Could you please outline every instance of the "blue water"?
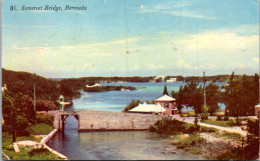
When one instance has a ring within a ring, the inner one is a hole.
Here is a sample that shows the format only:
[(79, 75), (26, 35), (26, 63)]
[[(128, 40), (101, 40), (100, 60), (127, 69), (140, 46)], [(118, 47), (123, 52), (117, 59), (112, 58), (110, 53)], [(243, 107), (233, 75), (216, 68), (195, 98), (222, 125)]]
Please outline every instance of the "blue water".
[(64, 133), (59, 132), (46, 144), (49, 146), (59, 152), (67, 156), (69, 160), (203, 160), (202, 156), (198, 155), (194, 155), (181, 150), (178, 150), (175, 146), (171, 144), (172, 140), (171, 138), (163, 138), (159, 135), (155, 133), (146, 131), (129, 131), (99, 132), (77, 132), (77, 120), (73, 116), (69, 116), (66, 121)]
[[(165, 84), (167, 87), (169, 95), (172, 91), (178, 91), (180, 86), (183, 86), (187, 83), (183, 82), (167, 83), (163, 82), (165, 83), (109, 83), (103, 84), (101, 85), (129, 86), (133, 86), (138, 88), (137, 90), (129, 91), (120, 91), (98, 92), (87, 92), (81, 91), (82, 95), (83, 94), (80, 98), (73, 100), (73, 107), (77, 109), (97, 110), (100, 111), (108, 111), (119, 112), (123, 110), (125, 106), (127, 106), (131, 101), (133, 99), (137, 100), (138, 99), (142, 101), (149, 101), (154, 100), (162, 96)], [(215, 83), (220, 86), (226, 83)], [(221, 104), (220, 105), (221, 109), (223, 109), (225, 105)], [(182, 110), (191, 110), (191, 108), (185, 108)], [(202, 83), (199, 85), (203, 85)]]
[[(87, 160), (138, 160), (202, 160), (203, 158), (199, 155), (193, 155), (177, 149), (174, 145), (171, 144), (172, 140), (171, 138), (161, 138), (158, 134), (145, 131), (106, 132), (77, 132), (78, 122), (73, 116), (69, 116), (66, 121), (64, 133), (59, 132), (46, 144), (50, 147), (66, 155), (68, 159)], [(89, 93), (81, 91), (83, 95), (80, 98), (73, 100), (73, 107), (70, 108), (106, 111), (110, 111), (119, 112), (123, 110), (126, 105), (130, 103), (132, 99), (140, 99), (141, 101), (152, 100), (156, 99), (161, 96), (165, 85), (166, 84), (169, 93), (173, 90), (178, 91), (180, 86), (186, 84), (181, 82), (176, 82), (176, 83), (118, 83), (102, 84), (105, 85), (118, 85), (138, 87), (138, 90), (132, 91), (119, 91), (101, 92)], [(222, 83), (218, 83), (218, 85), (222, 85)], [(139, 88), (139, 87), (145, 87), (147, 88)]]

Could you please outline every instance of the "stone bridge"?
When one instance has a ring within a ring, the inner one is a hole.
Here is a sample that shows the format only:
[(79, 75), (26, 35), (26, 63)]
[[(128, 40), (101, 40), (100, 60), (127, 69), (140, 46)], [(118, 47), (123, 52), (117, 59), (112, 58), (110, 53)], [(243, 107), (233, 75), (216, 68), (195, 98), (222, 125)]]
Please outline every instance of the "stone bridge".
[(69, 113), (71, 112), (54, 111), (50, 111), (47, 113), (54, 115), (54, 128), (59, 129), (61, 130), (65, 128), (66, 119), (69, 115), (73, 115), (78, 121), (78, 131), (82, 132), (85, 131), (117, 131), (138, 130), (145, 130), (149, 129), (149, 126), (152, 125), (158, 120), (163, 119), (161, 118), (166, 117), (168, 116), (163, 116), (148, 114), (127, 113), (119, 112), (97, 111), (86, 110), (83, 110), (75, 112)]
[(149, 114), (124, 113), (120, 112), (95, 111), (83, 110), (78, 114), (80, 114), (79, 125), (79, 131), (115, 131), (136, 130), (145, 130), (149, 129), (149, 126), (152, 125), (158, 120), (162, 119), (162, 117), (167, 117), (165, 116), (161, 116)]

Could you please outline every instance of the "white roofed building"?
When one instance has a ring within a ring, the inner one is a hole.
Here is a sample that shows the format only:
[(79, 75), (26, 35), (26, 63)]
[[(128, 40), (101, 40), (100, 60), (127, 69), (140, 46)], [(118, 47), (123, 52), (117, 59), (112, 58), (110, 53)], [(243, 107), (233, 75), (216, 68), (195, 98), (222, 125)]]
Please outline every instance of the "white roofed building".
[(147, 104), (145, 101), (143, 104), (141, 103), (136, 107), (128, 111), (128, 112), (139, 113), (148, 113), (157, 114), (161, 114), (165, 113), (166, 110), (159, 104)]
[(167, 95), (163, 95), (163, 96), (155, 100), (156, 103), (154, 104), (147, 104), (145, 101), (143, 104), (141, 103), (136, 107), (128, 111), (128, 112), (139, 113), (144, 113), (159, 114), (174, 115), (178, 113), (178, 111), (176, 107), (174, 106), (176, 105), (175, 103), (176, 99), (171, 97)]

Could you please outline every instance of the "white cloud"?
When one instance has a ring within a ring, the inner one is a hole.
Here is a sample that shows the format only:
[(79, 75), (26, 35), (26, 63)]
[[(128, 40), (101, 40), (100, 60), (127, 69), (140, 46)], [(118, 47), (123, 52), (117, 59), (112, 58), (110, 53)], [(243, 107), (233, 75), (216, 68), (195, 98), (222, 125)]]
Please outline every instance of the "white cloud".
[[(180, 8), (184, 8), (188, 6), (192, 6), (192, 4), (190, 3), (183, 3), (185, 4), (177, 3), (172, 3), (168, 4), (159, 4), (151, 6), (146, 6), (146, 7), (139, 10), (135, 13), (155, 13), (166, 14), (175, 16), (179, 16), (191, 18), (205, 19), (208, 20), (216, 20), (220, 18), (213, 17), (205, 14), (209, 13), (208, 12), (200, 13), (193, 11), (185, 9), (180, 10)], [(178, 11), (176, 11), (176, 8), (178, 8)]]
[[(61, 50), (64, 52), (82, 54), (90, 56), (109, 56), (114, 55), (123, 54), (127, 53), (125, 45), (126, 43), (130, 46), (135, 43), (136, 43), (141, 40), (141, 38), (131, 37), (126, 40), (127, 39), (121, 39), (108, 41), (104, 42), (94, 43), (90, 43), (74, 45), (60, 46), (51, 46), (48, 44), (44, 44), (44, 46), (40, 46), (28, 47), (27, 46), (23, 47), (18, 47), (16, 44), (12, 45), (8, 48), (3, 48), (5, 49), (20, 50), (29, 50), (32, 52), (37, 52), (35, 53), (43, 52), (51, 54), (56, 53)], [(133, 50), (129, 47), (128, 47), (128, 51)], [(132, 51), (136, 51), (136, 48), (135, 50)]]
[[(206, 31), (208, 32), (204, 32), (197, 35), (190, 35), (186, 37), (184, 37), (183, 44), (183, 48), (186, 50), (191, 50), (196, 51), (198, 46), (199, 50), (223, 51), (226, 51), (224, 52), (231, 51), (237, 51), (254, 48), (259, 45), (258, 44), (259, 40), (259, 36), (257, 35), (240, 35), (234, 32), (224, 31)], [(182, 42), (180, 39), (178, 42), (180, 45)]]

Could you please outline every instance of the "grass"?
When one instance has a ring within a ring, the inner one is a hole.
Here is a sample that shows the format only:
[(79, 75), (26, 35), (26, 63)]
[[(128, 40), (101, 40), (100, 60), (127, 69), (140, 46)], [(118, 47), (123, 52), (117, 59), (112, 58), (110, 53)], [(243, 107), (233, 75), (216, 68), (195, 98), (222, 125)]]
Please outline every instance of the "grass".
[[(236, 126), (236, 119), (230, 119), (227, 121), (219, 121), (215, 119), (207, 119), (209, 120), (205, 120), (201, 121), (201, 122), (214, 125), (227, 127)], [(241, 120), (243, 119), (239, 119), (239, 122), (243, 121)]]
[[(176, 148), (193, 154), (201, 155), (205, 158), (211, 160), (249, 160), (256, 159), (255, 157), (258, 152), (259, 146), (258, 141), (254, 141), (253, 144), (248, 145), (243, 148), (243, 150), (240, 146), (238, 147), (233, 147), (231, 144), (223, 142), (208, 142), (204, 139), (200, 137), (198, 133), (192, 133), (194, 134), (176, 135), (170, 136), (173, 140), (171, 144), (176, 146)], [(222, 137), (226, 136), (231, 137), (238, 137), (239, 134), (229, 133), (224, 133), (221, 135), (216, 135), (216, 137)]]
[[(13, 148), (12, 137), (13, 136), (9, 134), (4, 132), (2, 134), (2, 149), (4, 153), (10, 157), (10, 159), (15, 160), (63, 160), (57, 156), (49, 151), (49, 150), (42, 148), (44, 149), (38, 149), (34, 150), (26, 148), (19, 146), (20, 152), (18, 153), (15, 152)], [(52, 126), (49, 125), (44, 123), (39, 123), (41, 124), (37, 124), (30, 127), (31, 133), (31, 134), (35, 135), (42, 134), (47, 134), (52, 130)], [(37, 138), (33, 136), (23, 136), (19, 137), (16, 137), (16, 141), (29, 140), (40, 142), (41, 138)]]
[(173, 137), (174, 139), (175, 140), (171, 143), (176, 146), (177, 149), (181, 149), (187, 152), (189, 152), (193, 154), (202, 154), (201, 148), (200, 147), (203, 140), (203, 139), (198, 136), (200, 135), (194, 134), (190, 134), (190, 135), (183, 137), (180, 135), (175, 135), (177, 136)]
[(45, 123), (38, 123), (40, 124), (36, 124), (30, 127), (30, 131), (32, 135), (48, 134), (53, 129), (52, 126), (49, 125)]
[(219, 138), (222, 138), (225, 139), (223, 138), (228, 139), (236, 139), (241, 138), (241, 135), (236, 133), (220, 132), (222, 133), (214, 133), (210, 134), (212, 135)]
[(20, 151), (21, 152), (17, 153), (12, 150), (4, 150), (5, 154), (9, 156), (11, 160), (62, 160), (61, 158), (50, 152), (46, 149), (43, 148), (43, 149), (32, 150), (21, 147), (19, 147)]

